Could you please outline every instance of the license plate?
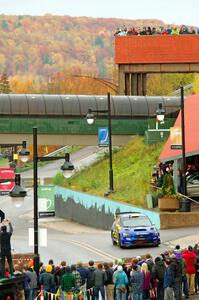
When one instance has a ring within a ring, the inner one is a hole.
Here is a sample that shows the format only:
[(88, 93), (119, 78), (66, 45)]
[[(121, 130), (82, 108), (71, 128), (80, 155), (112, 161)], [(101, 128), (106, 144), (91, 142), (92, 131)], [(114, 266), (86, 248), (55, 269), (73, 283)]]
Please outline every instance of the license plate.
[(139, 245), (139, 244), (143, 244), (144, 243), (144, 239), (142, 240), (135, 241), (135, 243)]

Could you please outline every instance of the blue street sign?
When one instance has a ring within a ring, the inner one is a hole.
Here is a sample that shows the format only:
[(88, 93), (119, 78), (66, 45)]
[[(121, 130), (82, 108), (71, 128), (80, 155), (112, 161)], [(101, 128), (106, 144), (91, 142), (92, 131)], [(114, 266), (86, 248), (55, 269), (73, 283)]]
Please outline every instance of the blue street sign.
[(109, 135), (108, 128), (106, 127), (102, 128), (98, 128), (98, 145), (101, 146), (108, 146), (109, 142)]

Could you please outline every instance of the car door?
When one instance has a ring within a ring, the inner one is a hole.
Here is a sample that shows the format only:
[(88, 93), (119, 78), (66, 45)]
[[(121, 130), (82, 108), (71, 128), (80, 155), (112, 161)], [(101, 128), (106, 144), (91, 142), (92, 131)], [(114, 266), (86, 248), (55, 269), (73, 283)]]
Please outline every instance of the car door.
[(198, 197), (199, 195), (199, 174), (195, 175), (194, 177), (194, 175), (189, 178), (188, 177), (187, 186), (187, 192), (188, 196), (193, 197)]

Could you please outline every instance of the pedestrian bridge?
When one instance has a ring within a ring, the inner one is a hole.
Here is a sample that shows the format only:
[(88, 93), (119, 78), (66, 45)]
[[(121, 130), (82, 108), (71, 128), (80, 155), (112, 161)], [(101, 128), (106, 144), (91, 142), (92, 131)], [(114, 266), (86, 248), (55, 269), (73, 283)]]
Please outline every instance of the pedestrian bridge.
[[(88, 125), (85, 118), (89, 108), (96, 111), (103, 110), (107, 110), (107, 96), (77, 95), (42, 95), (37, 94), (33, 95), (11, 94), (0, 94), (0, 134), (1, 144), (12, 143), (21, 143), (22, 140), (26, 140), (28, 144), (32, 144), (32, 127), (38, 127), (38, 143), (42, 145), (47, 145), (51, 144), (60, 145), (93, 145), (98, 143), (97, 135), (99, 127), (108, 127), (108, 119), (107, 114), (96, 113), (96, 119), (93, 125)], [(156, 110), (160, 102), (165, 108), (167, 117), (164, 125), (160, 125), (163, 129), (168, 128), (173, 125), (180, 108), (180, 99), (176, 97), (118, 96), (111, 96), (111, 112), (113, 145), (120, 145), (124, 144), (135, 135), (143, 135), (148, 128), (155, 129), (155, 124)]]

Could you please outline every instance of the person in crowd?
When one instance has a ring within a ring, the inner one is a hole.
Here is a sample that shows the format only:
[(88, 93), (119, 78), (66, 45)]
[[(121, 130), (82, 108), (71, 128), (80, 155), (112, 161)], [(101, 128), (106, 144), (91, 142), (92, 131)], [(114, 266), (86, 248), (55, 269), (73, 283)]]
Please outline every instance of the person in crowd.
[(55, 271), (55, 267), (53, 259), (49, 259), (48, 265), (51, 265), (52, 267), (52, 273), (53, 275)]
[(54, 277), (54, 275), (52, 273), (52, 265), (48, 265), (45, 270), (45, 272), (43, 272), (40, 276), (39, 281), (40, 285), (42, 285), (45, 291), (50, 292), (54, 291), (55, 282)]
[(30, 282), (28, 284), (28, 288), (27, 293), (28, 297), (27, 298), (28, 300), (32, 300), (36, 298), (37, 294), (37, 276), (36, 272), (32, 269), (26, 264), (25, 264), (23, 268), (24, 269), (23, 274), (25, 274), (30, 278)]
[(30, 282), (31, 284), (31, 279), (30, 277), (27, 273), (28, 268), (26, 264), (23, 267), (24, 283), (24, 290), (25, 300), (32, 300), (31, 293), (32, 295), (31, 291)]
[(71, 271), (72, 273), (75, 277), (75, 288), (80, 289), (80, 288), (82, 284), (81, 280), (81, 276), (79, 272), (78, 272), (75, 264), (71, 265)]
[(174, 294), (174, 274), (173, 270), (170, 265), (171, 265), (171, 259), (167, 258), (165, 261), (166, 271), (165, 269), (164, 278), (164, 300), (173, 300), (175, 299)]
[(130, 284), (132, 291), (132, 299), (137, 300), (142, 300), (143, 298), (143, 288), (144, 278), (143, 274), (138, 267), (138, 265), (134, 265), (132, 269), (132, 273), (130, 279)]
[(150, 253), (147, 253), (145, 256), (145, 262), (146, 262), (148, 266), (148, 269), (151, 273), (152, 271), (152, 269), (154, 265), (154, 262), (152, 257)]
[[(94, 261), (92, 260), (91, 259), (88, 263), (88, 274), (87, 278), (86, 287), (87, 291), (93, 288), (94, 286), (94, 273), (96, 269), (95, 269), (94, 265)], [(94, 298), (94, 294), (92, 293), (87, 293), (88, 300), (89, 299), (91, 298), (93, 300)]]
[(189, 298), (188, 287), (186, 273), (186, 265), (185, 261), (182, 257), (182, 252), (180, 248), (180, 245), (176, 245), (175, 250), (174, 248), (174, 253), (179, 264), (180, 264), (181, 272), (181, 282), (183, 290), (184, 296), (187, 298)]
[[(11, 250), (11, 237), (13, 232), (13, 228), (11, 222), (8, 220), (4, 220), (3, 223), (2, 227), (1, 225), (0, 236), (0, 248), (1, 246), (0, 256), (1, 260), (0, 265), (0, 277), (3, 278), (5, 277), (5, 260), (6, 258), (9, 266), (9, 273), (12, 277), (13, 273), (13, 266)], [(8, 227), (8, 232), (7, 229), (7, 225)]]
[(195, 265), (196, 272), (195, 279), (195, 291), (196, 295), (199, 288), (199, 250), (198, 250), (196, 258), (194, 263)]
[(113, 275), (113, 271), (114, 273), (112, 266), (111, 268), (111, 264), (107, 263), (104, 263), (104, 267), (106, 274), (107, 278), (106, 283), (106, 292), (107, 300), (111, 300), (114, 299), (114, 290)]
[(118, 265), (117, 270), (114, 276), (113, 277), (113, 281), (115, 286), (116, 292), (116, 299), (119, 300), (126, 300), (127, 291), (128, 279), (128, 278), (126, 274), (123, 270), (123, 267), (120, 265)]
[(66, 261), (61, 261), (60, 265), (55, 271), (55, 276), (57, 280), (59, 287), (61, 284), (61, 280), (63, 275), (65, 274), (66, 270)]
[(172, 268), (174, 275), (174, 287), (173, 285), (175, 300), (181, 300), (181, 294), (182, 284), (181, 286), (182, 278), (182, 273), (181, 266), (179, 260), (176, 259), (176, 255), (173, 253), (171, 256), (171, 262), (170, 267)]
[(82, 262), (78, 262), (77, 265), (77, 270), (80, 274), (82, 282), (82, 283), (81, 287), (80, 287), (82, 291), (85, 291), (86, 289), (86, 283), (88, 276), (88, 271), (85, 267), (84, 269)]
[(195, 244), (193, 249), (196, 255), (198, 255), (199, 247), (199, 242)]
[(188, 282), (189, 294), (189, 295), (193, 295), (195, 292), (195, 272), (196, 274), (195, 263), (196, 255), (194, 251), (192, 246), (188, 246), (188, 249), (186, 250), (182, 253), (182, 257), (183, 257), (186, 263), (186, 274)]
[(166, 267), (164, 263), (163, 258), (162, 256), (159, 256), (155, 258), (155, 263), (152, 269), (152, 275), (153, 279), (155, 282), (157, 286), (157, 300), (164, 300), (164, 276), (166, 269)]
[(189, 34), (189, 30), (187, 26), (183, 25), (180, 27), (179, 33), (182, 34)]
[(143, 300), (147, 300), (151, 298), (150, 297), (151, 277), (150, 271), (148, 270), (148, 266), (146, 262), (144, 262), (141, 267), (141, 271), (143, 274)]
[(63, 293), (66, 298), (67, 298), (68, 293), (70, 293), (73, 288), (74, 290), (75, 286), (75, 277), (73, 273), (72, 275), (71, 269), (68, 265), (66, 268), (66, 271), (62, 277), (61, 282), (61, 288)]
[[(19, 282), (18, 284), (17, 282), (17, 299), (19, 300), (23, 300), (25, 299), (24, 288), (24, 283)], [(14, 270), (13, 274), (15, 277), (19, 276), (23, 274), (22, 272), (22, 268), (19, 268), (21, 267), (17, 264), (14, 265)]]
[(107, 280), (107, 276), (105, 271), (103, 270), (103, 266), (100, 262), (97, 266), (97, 268), (94, 272), (94, 296), (96, 300), (100, 299), (99, 298), (99, 292), (100, 292), (102, 300), (105, 300), (105, 285)]

